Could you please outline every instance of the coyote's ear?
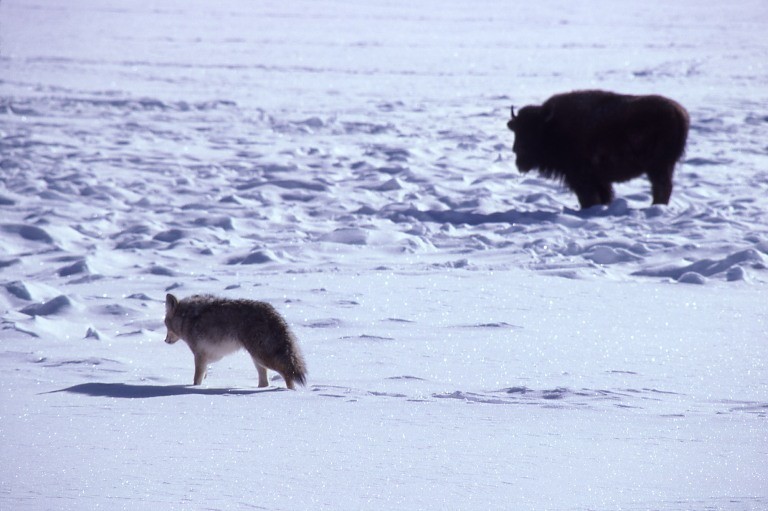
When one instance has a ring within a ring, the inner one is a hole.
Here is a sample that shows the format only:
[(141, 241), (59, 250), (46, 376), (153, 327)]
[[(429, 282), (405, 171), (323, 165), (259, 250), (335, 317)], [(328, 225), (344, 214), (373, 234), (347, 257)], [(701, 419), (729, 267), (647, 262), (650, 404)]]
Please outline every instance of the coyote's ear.
[(171, 294), (167, 294), (166, 299), (166, 311), (169, 313), (173, 313), (178, 305), (178, 300), (175, 296)]

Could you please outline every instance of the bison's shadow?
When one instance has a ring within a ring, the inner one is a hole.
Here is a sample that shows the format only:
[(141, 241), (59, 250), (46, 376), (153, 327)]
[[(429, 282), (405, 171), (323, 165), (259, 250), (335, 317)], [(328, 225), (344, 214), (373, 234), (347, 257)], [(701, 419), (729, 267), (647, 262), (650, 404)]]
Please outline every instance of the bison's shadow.
[(423, 211), (415, 208), (397, 211), (391, 218), (395, 221), (406, 221), (413, 219), (423, 222), (454, 224), (480, 225), (487, 223), (535, 224), (547, 221), (551, 222), (557, 219), (560, 213), (549, 211), (523, 212), (514, 210), (503, 212), (496, 212), (487, 214), (449, 210), (440, 211), (432, 210)]
[[(599, 205), (584, 209), (573, 209), (566, 207), (559, 211), (526, 211), (510, 210), (503, 212), (495, 212), (486, 214), (471, 212), (463, 212), (451, 210), (438, 211), (434, 210), (420, 210), (413, 208), (398, 211), (389, 215), (392, 221), (408, 221), (413, 219), (423, 222), (428, 222), (452, 224), (465, 224), (474, 226), (489, 223), (504, 223), (522, 225), (534, 225), (547, 222), (556, 223), (568, 223), (571, 219), (580, 220), (588, 220), (592, 218), (623, 216), (629, 215), (633, 210), (629, 207), (626, 199), (618, 198), (607, 206)], [(648, 217), (659, 216), (662, 212), (658, 206), (652, 206), (637, 210)]]
[(285, 390), (281, 388), (271, 387), (255, 389), (202, 388), (198, 386), (178, 385), (142, 385), (119, 383), (108, 383), (95, 382), (77, 385), (48, 393), (66, 392), (98, 397), (140, 399), (186, 395), (247, 395)]

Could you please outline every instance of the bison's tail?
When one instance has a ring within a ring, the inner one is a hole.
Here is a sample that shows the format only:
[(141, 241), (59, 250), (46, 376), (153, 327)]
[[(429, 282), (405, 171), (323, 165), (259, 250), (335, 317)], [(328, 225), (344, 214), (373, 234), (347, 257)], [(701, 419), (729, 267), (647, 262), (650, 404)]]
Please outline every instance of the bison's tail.
[(690, 123), (690, 118), (688, 113), (683, 106), (676, 102), (670, 101), (673, 111), (669, 118), (673, 124), (671, 136), (672, 136), (671, 144), (674, 148), (675, 154), (674, 153), (675, 161), (679, 160), (685, 153)]

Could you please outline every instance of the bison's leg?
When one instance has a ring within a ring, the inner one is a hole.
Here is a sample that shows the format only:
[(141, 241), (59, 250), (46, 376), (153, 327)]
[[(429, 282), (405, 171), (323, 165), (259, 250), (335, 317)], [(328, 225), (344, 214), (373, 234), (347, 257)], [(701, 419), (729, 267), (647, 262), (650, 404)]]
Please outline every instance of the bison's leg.
[(582, 181), (566, 180), (566, 183), (572, 191), (576, 194), (582, 209), (585, 209), (602, 203), (599, 187), (595, 182), (582, 178)]
[(649, 174), (649, 179), (651, 183), (653, 199), (653, 204), (668, 204), (672, 193), (673, 187), (672, 175), (674, 167), (674, 165), (665, 167), (662, 172)]
[(612, 185), (610, 182), (603, 182), (598, 184), (597, 190), (599, 197), (599, 203), (605, 205), (609, 205), (612, 201), (614, 197), (614, 193)]

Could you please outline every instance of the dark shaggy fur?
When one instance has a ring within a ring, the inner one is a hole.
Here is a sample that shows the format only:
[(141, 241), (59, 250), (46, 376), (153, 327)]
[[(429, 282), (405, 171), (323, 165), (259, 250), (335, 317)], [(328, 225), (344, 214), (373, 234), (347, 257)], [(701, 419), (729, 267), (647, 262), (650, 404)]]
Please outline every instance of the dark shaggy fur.
[(516, 166), (523, 173), (536, 169), (544, 176), (562, 180), (577, 196), (582, 208), (611, 203), (614, 195), (612, 183), (627, 181), (643, 174), (647, 175), (651, 183), (654, 204), (668, 204), (673, 188), (672, 178), (675, 165), (684, 153), (689, 125), (689, 118), (685, 109), (673, 100), (659, 96), (631, 96), (602, 91), (578, 91), (553, 96), (540, 106), (525, 106), (515, 115), (513, 108), (512, 118), (506, 126), (516, 134), (513, 150), (516, 154)]

